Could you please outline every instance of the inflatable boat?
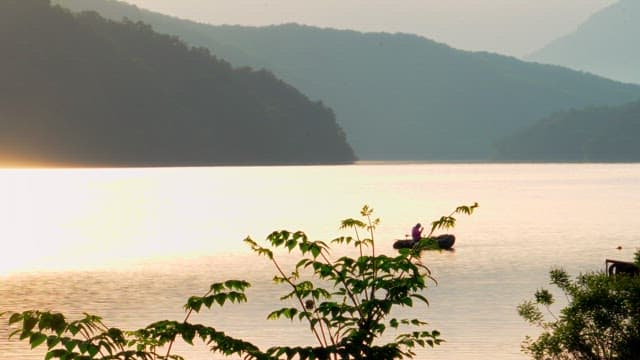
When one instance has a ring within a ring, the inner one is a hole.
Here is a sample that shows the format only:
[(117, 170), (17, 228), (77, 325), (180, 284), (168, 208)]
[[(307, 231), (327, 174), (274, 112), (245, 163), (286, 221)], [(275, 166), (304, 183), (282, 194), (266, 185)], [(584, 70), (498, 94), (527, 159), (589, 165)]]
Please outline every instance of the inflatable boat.
[[(443, 234), (441, 235), (435, 236), (428, 238), (423, 238), (419, 241), (423, 243), (423, 249), (428, 250), (448, 250), (452, 248), (455, 242), (455, 236), (451, 234)], [(411, 239), (405, 239), (401, 240), (396, 240), (393, 245), (393, 249), (410, 248), (415, 246), (417, 242)]]

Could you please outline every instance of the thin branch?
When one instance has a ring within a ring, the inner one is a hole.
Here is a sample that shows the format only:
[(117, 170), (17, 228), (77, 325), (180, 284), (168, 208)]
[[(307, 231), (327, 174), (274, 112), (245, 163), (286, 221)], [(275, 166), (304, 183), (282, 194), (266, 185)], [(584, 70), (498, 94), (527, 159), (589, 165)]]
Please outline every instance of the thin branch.
[[(305, 309), (304, 303), (301, 298), (295, 285), (286, 275), (282, 269), (276, 261), (275, 258), (271, 258), (272, 262), (285, 281), (290, 285), (291, 285), (294, 290), (295, 295), (302, 309)], [(326, 347), (326, 338), (324, 344), (320, 336), (315, 328), (312, 324), (311, 317), (304, 311), (306, 317), (309, 322), (310, 328), (320, 345)]]
[[(374, 229), (371, 219), (370, 215), (367, 215), (367, 219), (369, 224), (369, 230), (370, 234), (371, 242), (373, 269), (373, 280), (371, 288), (371, 294), (369, 298), (365, 298), (368, 300), (371, 299), (375, 299), (375, 292), (376, 290), (375, 283), (377, 279), (377, 266), (375, 250)], [(365, 294), (366, 297), (366, 291)]]
[[(358, 299), (349, 288), (347, 284), (345, 283), (343, 279), (340, 279), (340, 283), (344, 286), (345, 291), (353, 303), (358, 312), (360, 317), (363, 317), (364, 315), (360, 306), (361, 303)], [(335, 273), (337, 270), (334, 266), (325, 255), (321, 251), (321, 255), (326, 264), (334, 269)], [(366, 291), (365, 294), (366, 296)]]
[[(177, 334), (174, 334), (168, 346), (167, 352), (164, 358), (168, 358), (172, 349), (172, 347), (175, 341)], [(193, 311), (193, 308), (189, 308), (189, 309), (182, 323), (186, 323)], [(203, 296), (204, 297), (208, 296), (213, 291), (211, 288), (210, 290), (206, 292)]]
[[(364, 254), (363, 251), (363, 247), (361, 239), (357, 227), (354, 227), (354, 229), (356, 236), (357, 242), (358, 240), (360, 258), (363, 258)], [(367, 293), (367, 292), (364, 293), (365, 297), (365, 300), (369, 301), (369, 297)], [(365, 274), (362, 274), (362, 278), (364, 282), (365, 279)], [(354, 301), (354, 305), (358, 305), (358, 303)]]

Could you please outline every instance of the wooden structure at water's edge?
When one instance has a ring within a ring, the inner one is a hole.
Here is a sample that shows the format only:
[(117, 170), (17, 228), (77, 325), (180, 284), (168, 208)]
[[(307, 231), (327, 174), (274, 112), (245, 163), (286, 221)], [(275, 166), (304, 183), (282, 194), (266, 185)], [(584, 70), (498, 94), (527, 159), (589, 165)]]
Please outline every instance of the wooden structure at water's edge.
[(609, 275), (624, 274), (633, 275), (635, 276), (640, 275), (640, 267), (636, 264), (632, 262), (623, 261), (610, 259), (606, 259), (605, 264), (606, 270)]

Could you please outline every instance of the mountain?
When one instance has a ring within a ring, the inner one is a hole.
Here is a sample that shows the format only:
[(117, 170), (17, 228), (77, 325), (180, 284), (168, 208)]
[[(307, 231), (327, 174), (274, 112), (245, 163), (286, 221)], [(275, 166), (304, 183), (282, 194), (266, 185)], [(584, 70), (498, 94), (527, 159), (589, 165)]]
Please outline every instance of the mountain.
[(640, 143), (638, 139), (640, 135), (640, 101), (630, 103), (613, 107), (592, 107), (579, 110), (570, 110), (557, 113), (540, 121), (533, 126), (516, 134), (506, 138), (499, 142), (497, 159), (505, 161), (542, 161), (593, 162), (640, 162)]
[(637, 42), (640, 37), (640, 0), (621, 0), (593, 15), (572, 33), (560, 38), (531, 54), (526, 59), (544, 63), (556, 64), (596, 74), (623, 82), (630, 82), (640, 84), (640, 47)]
[(428, 39), (407, 34), (369, 33), (311, 27), (293, 24), (263, 27), (217, 26), (196, 23), (155, 13), (116, 1), (106, 0), (55, 0), (75, 10), (95, 8), (106, 16), (118, 19), (124, 17), (149, 23), (158, 31), (175, 35), (194, 45), (207, 47), (219, 57), (230, 61), (233, 65), (266, 68), (314, 99), (320, 99), (336, 111), (338, 123), (344, 128), (358, 157), (364, 160), (487, 160), (493, 154), (495, 141), (532, 124), (544, 116), (568, 108), (580, 108), (592, 105), (618, 105), (640, 98), (640, 86), (623, 84), (596, 76), (556, 66), (536, 64), (490, 53), (461, 51)]
[(94, 12), (75, 14), (66, 9), (50, 6), (48, 0), (2, 0), (0, 4), (0, 123), (0, 165), (25, 164), (77, 166), (136, 166), (270, 164), (328, 164), (353, 162), (355, 157), (331, 109), (318, 102), (312, 102), (304, 95), (269, 72), (233, 68), (230, 64), (213, 56), (205, 48), (191, 48), (175, 37), (156, 33), (146, 24), (131, 21), (119, 22), (104, 19)]

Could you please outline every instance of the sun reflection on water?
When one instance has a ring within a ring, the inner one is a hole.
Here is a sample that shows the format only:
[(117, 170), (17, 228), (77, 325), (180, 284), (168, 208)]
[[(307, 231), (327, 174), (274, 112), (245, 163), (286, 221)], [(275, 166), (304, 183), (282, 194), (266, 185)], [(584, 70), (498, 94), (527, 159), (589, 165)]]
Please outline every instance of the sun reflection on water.
[[(631, 259), (639, 244), (634, 220), (640, 217), (640, 164), (367, 164), (350, 166), (119, 169), (0, 170), (0, 237), (3, 247), (0, 256), (0, 312), (20, 306), (53, 308), (70, 312), (93, 311), (130, 329), (167, 316), (182, 316), (185, 296), (200, 295), (210, 282), (236, 278), (252, 280), (251, 303), (237, 312), (222, 310), (212, 318), (225, 329), (255, 336), (255, 318), (263, 319), (275, 306), (261, 299), (279, 299), (271, 284), (273, 269), (250, 255), (242, 240), (248, 235), (259, 241), (273, 229), (305, 230), (313, 240), (325, 240), (346, 234), (338, 232), (339, 219), (356, 216), (363, 203), (371, 204), (382, 221), (376, 236), (379, 251), (392, 253), (391, 242), (404, 236), (417, 220), (426, 224), (462, 204), (479, 203), (480, 207), (474, 216), (458, 220), (455, 252), (424, 254), (424, 258), (439, 283), (427, 292), (431, 305), (425, 314), (430, 324), (444, 333), (447, 345), (427, 352), (439, 359), (519, 359), (519, 344), (528, 328), (518, 317), (514, 307), (547, 281), (549, 267), (561, 264), (572, 274), (600, 267), (605, 258)], [(266, 324), (256, 341), (270, 346), (284, 338), (298, 342), (299, 331), (288, 322)], [(19, 343), (15, 359), (31, 359), (35, 354)], [(4, 343), (0, 327), (0, 354), (11, 353), (13, 344)], [(211, 358), (204, 355), (189, 358)]]

